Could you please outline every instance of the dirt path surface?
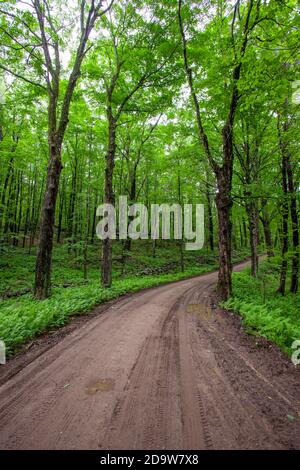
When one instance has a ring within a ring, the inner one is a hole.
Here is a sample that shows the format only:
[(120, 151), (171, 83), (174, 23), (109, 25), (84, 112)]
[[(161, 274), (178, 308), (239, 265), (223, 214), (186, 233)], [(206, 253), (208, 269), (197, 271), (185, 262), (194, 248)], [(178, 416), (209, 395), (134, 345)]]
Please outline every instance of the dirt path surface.
[(289, 449), (300, 448), (300, 372), (273, 345), (246, 335), (237, 317), (211, 307), (211, 293), (218, 275), (212, 274), (152, 289), (121, 300), (73, 331), (22, 369), (0, 387), (0, 449), (7, 449)]

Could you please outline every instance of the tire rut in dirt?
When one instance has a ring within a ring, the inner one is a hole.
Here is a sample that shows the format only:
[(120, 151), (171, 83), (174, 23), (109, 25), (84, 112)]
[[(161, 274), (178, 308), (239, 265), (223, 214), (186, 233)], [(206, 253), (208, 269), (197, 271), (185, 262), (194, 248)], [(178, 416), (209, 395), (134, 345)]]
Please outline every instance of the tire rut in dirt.
[(174, 313), (178, 318), (179, 322), (180, 354), (181, 408), (183, 419), (183, 449), (213, 449), (214, 447), (212, 436), (209, 427), (206, 410), (201, 391), (198, 385), (197, 369), (194, 360), (190, 343), (189, 316), (187, 313), (187, 306), (199, 291), (199, 285), (190, 289), (182, 296), (179, 303), (175, 306)]
[(154, 449), (163, 449), (173, 445), (180, 447), (181, 425), (182, 427), (179, 400), (178, 355), (179, 351), (178, 342), (178, 324), (177, 320), (170, 311), (166, 318), (158, 325), (146, 340), (133, 367), (122, 395), (117, 401), (104, 441), (104, 447), (119, 449), (133, 448)]

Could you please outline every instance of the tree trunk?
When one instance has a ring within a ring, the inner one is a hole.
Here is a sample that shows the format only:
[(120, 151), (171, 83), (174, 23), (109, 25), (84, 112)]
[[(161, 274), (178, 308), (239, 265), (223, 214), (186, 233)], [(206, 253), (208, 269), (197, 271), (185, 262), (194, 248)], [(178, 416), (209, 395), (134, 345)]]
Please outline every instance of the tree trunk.
[[(180, 240), (179, 241), (179, 246), (180, 260), (180, 264), (181, 272), (184, 272), (185, 270), (184, 259), (184, 238), (182, 233), (182, 236)], [(181, 207), (182, 207), (182, 198), (181, 181), (180, 170), (178, 170), (178, 202)]]
[(263, 227), (264, 231), (265, 243), (268, 258), (273, 257), (274, 255), (272, 237), (270, 226), (270, 219), (268, 213), (266, 209), (263, 209), (261, 220)]
[(6, 207), (6, 211), (4, 214), (4, 234), (7, 234), (7, 240), (11, 239), (10, 238), (10, 233), (12, 229), (13, 211), (14, 208), (13, 205), (15, 189), (16, 177), (15, 171), (16, 170), (12, 169), (11, 174), (11, 178), (8, 191), (8, 195)]
[(36, 214), (36, 202), (37, 182), (37, 177), (35, 172), (33, 189), (32, 193), (31, 204), (30, 218), (29, 225), (29, 241), (28, 254), (31, 254), (31, 250), (34, 243), (34, 230)]
[(55, 139), (50, 139), (50, 157), (43, 207), (42, 207), (39, 245), (36, 262), (36, 270), (35, 277), (34, 294), (37, 299), (41, 300), (48, 297), (51, 284), (51, 267), (53, 243), (53, 235), (55, 216), (56, 201), (58, 192), (60, 175), (62, 170), (61, 157), (61, 146), (54, 143)]
[(96, 194), (95, 199), (95, 201), (93, 213), (92, 223), (91, 240), (91, 244), (94, 244), (96, 229), (96, 224), (97, 206), (98, 197)]
[(58, 222), (57, 239), (57, 243), (60, 244), (61, 239), (62, 225), (63, 213), (65, 194), (65, 183), (63, 180), (63, 184), (59, 195), (59, 211)]
[(26, 240), (29, 227), (29, 217), (30, 211), (29, 206), (26, 211), (25, 222), (24, 230), (23, 241), (22, 247), (25, 248), (26, 244)]
[(14, 155), (13, 155), (17, 148), (19, 138), (14, 136), (13, 135), (14, 144), (12, 147), (11, 151), (12, 155), (8, 163), (8, 166), (5, 179), (1, 198), (0, 211), (0, 233), (2, 229), (2, 228), (5, 224), (5, 219), (3, 222), (3, 216), (4, 216), (7, 209), (7, 204), (10, 199), (6, 200), (7, 190), (9, 186), (10, 178), (13, 178), (14, 168)]
[(282, 259), (281, 266), (280, 281), (278, 291), (279, 294), (285, 295), (285, 291), (287, 271), (288, 262), (287, 261), (286, 255), (288, 251), (288, 225), (289, 211), (287, 195), (288, 190), (287, 185), (286, 159), (286, 158), (283, 152), (282, 159), (282, 188), (283, 192), (282, 211), (282, 227), (281, 231), (282, 249)]
[(243, 235), (242, 228), (241, 224), (239, 224), (240, 240), (240, 247), (243, 248), (244, 244)]
[(232, 283), (231, 276), (232, 272), (231, 255), (231, 230), (232, 232), (231, 216), (232, 202), (230, 188), (231, 186), (226, 175), (223, 171), (220, 171), (217, 177), (218, 185), (218, 193), (216, 197), (216, 203), (218, 215), (218, 223), (219, 227), (218, 234), (219, 256), (219, 265), (218, 288), (217, 288), (219, 297), (223, 300), (228, 299), (232, 293)]
[(35, 237), (39, 221), (39, 217), (40, 213), (41, 205), (43, 190), (43, 184), (42, 182), (40, 195), (41, 196), (37, 197), (38, 189), (38, 182), (37, 169), (35, 169), (35, 173), (32, 193), (31, 206), (30, 226), (29, 249), (29, 254), (31, 254), (31, 250), (33, 245), (34, 245)]
[[(106, 155), (105, 183), (104, 203), (109, 204), (114, 204), (113, 179), (113, 174), (115, 161), (116, 141), (116, 123), (109, 109), (108, 111), (109, 130), (108, 141), (108, 147)], [(111, 287), (112, 281), (112, 240), (109, 238), (103, 240), (102, 251), (102, 283), (103, 287), (107, 288)]]
[(23, 174), (24, 173), (20, 172), (20, 200), (18, 216), (17, 228), (18, 238), (17, 245), (19, 245), (19, 238), (21, 230), (22, 221), (23, 213)]
[(245, 219), (243, 216), (243, 231), (245, 243), (244, 241), (244, 247), (247, 248), (248, 246), (247, 228)]
[(208, 230), (209, 246), (211, 251), (214, 252), (214, 231), (213, 216), (212, 209), (211, 196), (210, 194), (208, 185), (207, 184), (206, 191), (207, 208), (208, 214)]
[[(46, 67), (48, 98), (48, 129), (49, 151), (49, 162), (43, 207), (41, 213), (41, 221), (39, 245), (36, 263), (35, 284), (34, 288), (35, 296), (39, 299), (47, 298), (50, 288), (51, 266), (56, 201), (58, 192), (60, 175), (62, 169), (61, 156), (61, 151), (66, 130), (68, 126), (71, 101), (81, 72), (81, 65), (88, 50), (87, 45), (90, 35), (98, 19), (111, 9), (112, 3), (106, 8), (102, 10), (102, 1), (97, 6), (92, 2), (85, 17), (86, 2), (81, 2), (81, 32), (73, 67), (68, 79), (66, 89), (60, 100), (60, 90), (61, 68), (59, 42), (57, 31), (53, 37), (49, 30), (54, 30), (51, 18), (48, 18), (47, 9), (44, 4), (42, 7), (39, 1), (34, 1), (33, 5), (38, 21)], [(54, 49), (54, 53), (50, 52), (50, 47)], [(47, 20), (48, 28), (45, 20)]]
[(203, 126), (200, 107), (193, 81), (193, 73), (188, 61), (187, 48), (187, 41), (185, 35), (181, 14), (182, 0), (178, 0), (178, 13), (179, 27), (182, 39), (184, 63), (186, 74), (195, 108), (199, 137), (209, 162), (216, 176), (218, 184), (218, 193), (216, 199), (218, 213), (219, 227), (218, 239), (219, 247), (219, 258), (220, 264), (219, 269), (218, 294), (222, 300), (227, 300), (230, 296), (232, 292), (232, 286), (231, 275), (232, 271), (231, 260), (231, 229), (232, 231), (231, 216), (232, 200), (231, 195), (233, 164), (234, 155), (233, 152), (233, 132), (235, 116), (238, 104), (239, 98), (238, 84), (240, 77), (242, 66), (242, 59), (246, 51), (250, 29), (249, 27), (253, 5), (253, 1), (249, 3), (245, 22), (243, 30), (244, 32), (240, 52), (240, 62), (235, 64), (232, 75), (232, 82), (233, 86), (227, 118), (222, 130), (223, 152), (223, 161), (221, 166), (215, 161), (212, 155), (208, 139)]
[(85, 231), (84, 235), (83, 258), (83, 271), (84, 279), (87, 280), (88, 274), (88, 245), (90, 233), (90, 226), (91, 212), (90, 208), (91, 204), (90, 190), (91, 184), (91, 160), (90, 162), (91, 154), (91, 142), (90, 144), (90, 150), (88, 164), (88, 185), (86, 195), (86, 201), (85, 208), (86, 218), (85, 216), (86, 224), (84, 229)]
[[(129, 196), (129, 200), (130, 198), (129, 204), (134, 204), (136, 200), (136, 177), (135, 170), (131, 178)], [(132, 239), (128, 236), (124, 244), (124, 251), (131, 251)], [(128, 228), (134, 217), (129, 216), (128, 219)]]
[[(231, 195), (233, 166), (233, 132), (234, 116), (238, 101), (238, 90), (235, 83), (232, 96), (230, 110), (227, 120), (222, 130), (223, 148), (223, 163), (222, 167), (215, 168), (217, 180), (218, 192), (216, 197), (216, 201), (218, 213), (219, 227), (219, 232), (218, 236), (219, 242), (219, 270), (217, 291), (219, 296), (222, 301), (227, 301), (232, 294), (232, 263), (231, 259), (232, 243), (232, 229), (231, 212), (233, 203)], [(236, 80), (239, 75), (240, 68), (234, 70), (234, 77)]]
[(251, 249), (251, 275), (257, 279), (258, 273), (258, 257), (257, 244), (258, 236), (257, 238), (258, 226), (258, 213), (257, 208), (255, 202), (252, 201), (247, 204), (246, 210), (247, 209), (249, 224), (250, 247)]
[(291, 285), (290, 289), (291, 293), (297, 293), (298, 289), (299, 258), (299, 236), (298, 223), (297, 204), (293, 172), (289, 153), (286, 160), (286, 165), (288, 184), (288, 190), (290, 197), (290, 209), (292, 228), (293, 253), (292, 260), (292, 264)]
[(21, 203), (21, 194), (20, 196), (21, 188), (21, 173), (19, 170), (17, 173), (16, 191), (15, 198), (14, 216), (12, 226), (12, 232), (14, 233), (13, 240), (13, 244), (14, 246), (18, 246), (19, 235), (18, 226), (19, 228), (18, 219), (19, 211)]

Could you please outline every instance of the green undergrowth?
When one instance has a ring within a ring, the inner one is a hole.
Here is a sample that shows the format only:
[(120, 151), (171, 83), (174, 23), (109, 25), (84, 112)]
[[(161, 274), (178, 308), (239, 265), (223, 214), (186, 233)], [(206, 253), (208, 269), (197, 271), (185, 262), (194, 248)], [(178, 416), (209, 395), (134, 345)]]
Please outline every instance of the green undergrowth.
[[(13, 354), (25, 343), (38, 335), (66, 324), (71, 316), (79, 314), (86, 314), (95, 306), (117, 298), (127, 293), (133, 293), (145, 288), (154, 287), (159, 285), (216, 270), (217, 266), (217, 254), (202, 252), (185, 252), (185, 271), (181, 272), (178, 265), (178, 245), (162, 245), (157, 247), (156, 256), (153, 256), (151, 244), (136, 243), (126, 262), (125, 268), (122, 275), (117, 257), (120, 253), (120, 246), (116, 245), (114, 251), (115, 258), (113, 274), (113, 286), (109, 289), (100, 288), (99, 273), (99, 246), (91, 248), (89, 252), (88, 278), (84, 281), (81, 259), (72, 252), (65, 246), (55, 247), (53, 261), (53, 272), (52, 279), (53, 285), (51, 297), (44, 301), (36, 301), (30, 293), (7, 299), (0, 300), (0, 339), (4, 341), (9, 355)], [(35, 257), (26, 253), (20, 248), (4, 254), (1, 259), (0, 288), (0, 295), (9, 291), (22, 291), (32, 287), (34, 272)], [(158, 273), (147, 275), (138, 274), (145, 268), (157, 269), (176, 261), (178, 266), (165, 273)], [(234, 252), (234, 261), (238, 262), (246, 258), (249, 254), (246, 249)]]
[[(121, 257), (121, 246), (116, 241), (114, 248), (113, 276), (115, 280), (122, 278), (135, 276), (147, 268), (158, 269), (167, 264), (179, 262), (178, 246), (170, 244), (165, 244), (157, 247), (154, 257), (151, 243), (145, 242), (134, 242), (132, 252), (127, 254), (126, 262), (122, 270)], [(34, 248), (29, 254), (27, 249), (11, 247), (0, 252), (0, 298), (9, 293), (20, 292), (33, 287), (36, 255)], [(52, 282), (55, 287), (60, 287), (68, 285), (79, 286), (85, 283), (84, 277), (83, 258), (79, 250), (69, 249), (67, 244), (55, 246), (53, 254), (52, 273)], [(87, 269), (87, 282), (97, 281), (99, 277), (99, 271), (101, 248), (99, 243), (89, 246)], [(185, 264), (187, 268), (205, 265), (215, 265), (217, 261), (216, 254), (203, 251), (185, 253)], [(239, 252), (235, 253), (238, 259), (248, 255), (247, 251)]]
[(98, 280), (82, 286), (68, 289), (58, 288), (54, 288), (51, 297), (44, 301), (38, 301), (34, 300), (31, 294), (25, 295), (16, 299), (0, 301), (0, 337), (5, 343), (9, 353), (15, 352), (16, 347), (20, 345), (44, 331), (62, 326), (66, 323), (71, 315), (78, 314), (83, 314), (87, 312), (97, 305), (117, 298), (127, 293), (131, 293), (136, 292), (142, 289), (157, 286), (165, 283), (182, 279), (204, 273), (214, 268), (194, 268), (187, 269), (184, 273), (180, 272), (156, 276), (138, 277), (133, 277), (114, 281), (113, 286), (109, 289), (100, 288)]
[(233, 297), (223, 304), (223, 307), (240, 314), (247, 329), (248, 333), (261, 336), (275, 343), (286, 353), (290, 355), (293, 351), (292, 346), (293, 342), (300, 339), (300, 294), (293, 295), (288, 292), (289, 284), (289, 278), (287, 284), (287, 293), (284, 297), (276, 292), (278, 285), (280, 263), (280, 259), (276, 257), (272, 259), (264, 261), (260, 264), (259, 275), (258, 279), (254, 279), (250, 273), (250, 269), (246, 269), (241, 272), (233, 274)]

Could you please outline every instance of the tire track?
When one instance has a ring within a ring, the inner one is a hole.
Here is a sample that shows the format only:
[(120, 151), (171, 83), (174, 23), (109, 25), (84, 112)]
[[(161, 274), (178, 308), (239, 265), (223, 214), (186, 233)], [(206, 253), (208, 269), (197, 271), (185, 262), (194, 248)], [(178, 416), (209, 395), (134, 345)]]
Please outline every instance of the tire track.
[[(109, 306), (101, 316), (95, 317), (84, 326), (72, 332), (0, 387), (0, 449), (70, 449), (158, 449), (165, 450), (220, 449), (300, 449), (300, 426), (298, 416), (300, 374), (274, 349), (255, 350), (255, 340), (241, 332), (238, 321), (226, 313), (211, 308), (210, 297), (218, 276), (214, 273), (141, 292)], [(86, 394), (88, 384), (107, 383), (108, 379), (113, 386), (96, 388), (93, 394)], [(287, 420), (287, 414), (292, 415), (292, 420)]]

